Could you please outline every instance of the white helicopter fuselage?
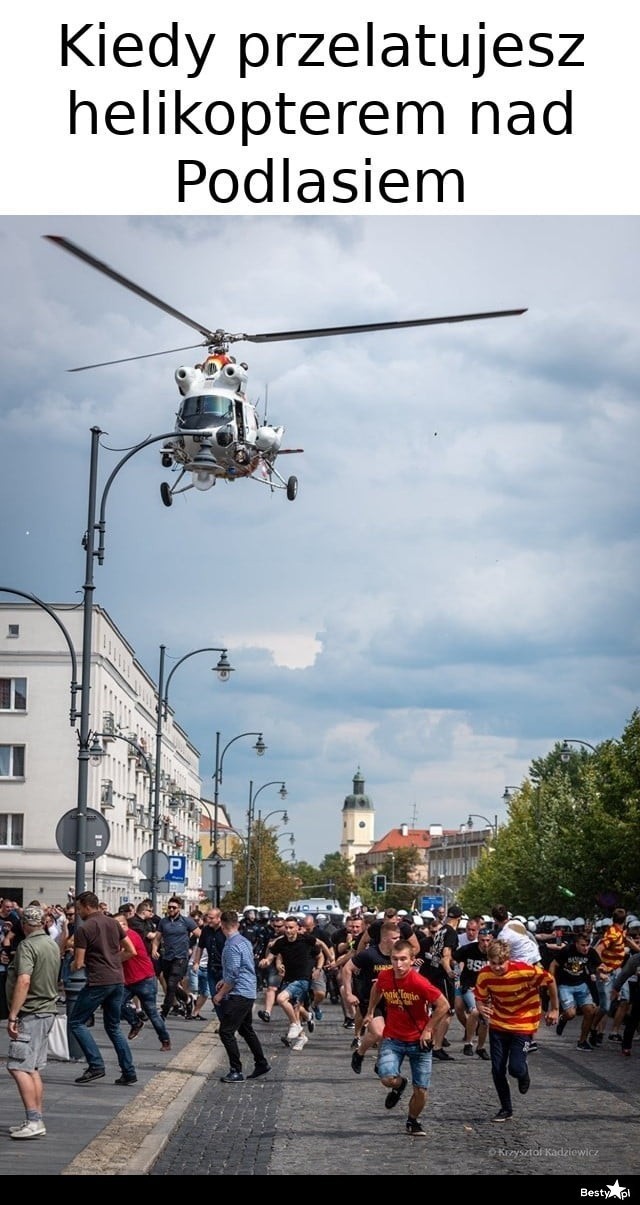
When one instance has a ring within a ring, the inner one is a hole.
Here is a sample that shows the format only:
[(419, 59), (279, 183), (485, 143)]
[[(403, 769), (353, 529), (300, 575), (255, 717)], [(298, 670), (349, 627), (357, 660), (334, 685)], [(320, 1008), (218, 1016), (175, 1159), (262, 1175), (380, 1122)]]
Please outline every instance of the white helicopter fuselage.
[(273, 464), (281, 445), (284, 429), (259, 422), (256, 408), (247, 398), (245, 391), (248, 377), (246, 365), (237, 363), (225, 353), (218, 352), (207, 357), (203, 364), (177, 368), (175, 377), (182, 400), (177, 416), (176, 437), (163, 445), (163, 454), (169, 453), (177, 465), (186, 466), (193, 462), (206, 438), (215, 460), (214, 476), (229, 479), (250, 475), (265, 462)]

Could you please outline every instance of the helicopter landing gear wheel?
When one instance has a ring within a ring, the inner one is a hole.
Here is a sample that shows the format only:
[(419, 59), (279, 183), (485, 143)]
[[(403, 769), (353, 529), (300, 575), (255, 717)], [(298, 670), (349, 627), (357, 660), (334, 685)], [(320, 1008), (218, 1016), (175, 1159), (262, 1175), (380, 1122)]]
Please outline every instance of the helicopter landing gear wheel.
[(173, 498), (169, 484), (166, 482), (162, 482), (160, 486), (160, 491), (162, 502), (166, 507), (170, 507), (173, 502)]
[(298, 488), (298, 482), (296, 476), (289, 476), (287, 483), (286, 490), (287, 500), (292, 501), (296, 499)]

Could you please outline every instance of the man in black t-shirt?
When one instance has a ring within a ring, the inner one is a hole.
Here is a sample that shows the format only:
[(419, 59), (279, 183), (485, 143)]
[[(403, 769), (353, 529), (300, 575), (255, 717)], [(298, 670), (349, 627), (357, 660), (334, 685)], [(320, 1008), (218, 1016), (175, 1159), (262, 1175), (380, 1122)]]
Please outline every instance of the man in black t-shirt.
[(433, 1058), (442, 1061), (449, 1061), (452, 1057), (444, 1048), (446, 1036), (454, 1006), (455, 990), (455, 981), (454, 958), (458, 943), (457, 929), (463, 912), (459, 905), (451, 904), (447, 911), (446, 922), (435, 933), (430, 953), (420, 969), (420, 973), (439, 989), (449, 1002), (449, 1012), (433, 1030)]
[(276, 1001), (282, 1008), (289, 1022), (286, 1041), (296, 1044), (291, 1048), (302, 1049), (307, 1040), (300, 1022), (301, 1018), (306, 1020), (308, 1016), (306, 1009), (308, 1003), (312, 975), (321, 967), (323, 958), (323, 946), (312, 935), (301, 932), (297, 921), (294, 917), (287, 917), (284, 923), (284, 935), (273, 942), (261, 965), (269, 966), (274, 961), (282, 968), (283, 984)]
[(561, 1035), (567, 1023), (580, 1012), (582, 1016), (581, 1032), (576, 1048), (586, 1053), (592, 1049), (588, 1041), (589, 1034), (597, 1008), (595, 997), (597, 990), (595, 983), (596, 972), (601, 960), (595, 949), (590, 947), (586, 936), (577, 935), (573, 941), (557, 952), (549, 968), (550, 973), (554, 975), (558, 986), (560, 1012), (556, 1033)]
[[(378, 944), (371, 943), (364, 949), (359, 951), (343, 966), (342, 971), (346, 1002), (357, 1006), (362, 1019), (368, 1012), (372, 985), (381, 969), (392, 966), (390, 954), (395, 941), (399, 940), (400, 934), (397, 918), (382, 921), (382, 931)], [(366, 1030), (360, 1030), (360, 1040), (351, 1057), (351, 1066), (356, 1074), (360, 1074), (366, 1052), (377, 1045), (382, 1036), (385, 1016), (384, 1000), (381, 1000), (375, 1010), (373, 1018)]]
[(476, 1053), (481, 1059), (488, 1060), (489, 1056), (485, 1048), (488, 1029), (485, 1021), (478, 1012), (475, 1000), (474, 989), (478, 973), (488, 961), (488, 948), (493, 936), (489, 930), (479, 931), (477, 939), (459, 947), (454, 956), (455, 962), (461, 966), (459, 986), (455, 990), (455, 1013), (464, 1029), (464, 1039), (463, 1054), (473, 1056), (473, 1038), (477, 1035), (477, 1044)]

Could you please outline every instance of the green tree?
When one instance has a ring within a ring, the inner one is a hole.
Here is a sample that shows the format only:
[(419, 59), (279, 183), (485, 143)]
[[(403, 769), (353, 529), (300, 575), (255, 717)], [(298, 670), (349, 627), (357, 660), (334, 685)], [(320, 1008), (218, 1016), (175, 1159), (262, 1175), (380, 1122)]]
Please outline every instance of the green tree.
[(486, 852), (460, 894), (464, 909), (485, 912), (500, 901), (514, 912), (538, 914), (564, 913), (592, 915), (609, 911), (616, 903), (636, 908), (640, 889), (640, 713), (635, 709), (620, 738), (608, 740), (591, 749), (572, 745), (568, 753), (558, 741), (548, 754), (531, 762), (530, 775), (510, 802), (507, 823), (500, 828), (491, 853)]

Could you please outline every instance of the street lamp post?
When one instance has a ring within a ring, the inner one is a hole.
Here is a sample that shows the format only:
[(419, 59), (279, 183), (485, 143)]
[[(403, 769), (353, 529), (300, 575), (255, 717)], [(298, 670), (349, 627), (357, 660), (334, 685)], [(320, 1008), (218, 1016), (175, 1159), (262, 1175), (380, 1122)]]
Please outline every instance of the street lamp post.
[(165, 682), (164, 678), (166, 646), (161, 644), (158, 680), (157, 709), (157, 718), (155, 740), (154, 791), (153, 802), (153, 829), (151, 887), (151, 895), (154, 911), (157, 911), (158, 881), (159, 883), (158, 865), (161, 819), (160, 799), (161, 785), (162, 725), (168, 714), (168, 696), (169, 686), (174, 673), (188, 659), (198, 654), (206, 652), (216, 652), (221, 655), (214, 669), (220, 681), (227, 681), (233, 669), (229, 664), (226, 647), (206, 647), (193, 650), (180, 658), (172, 668)]
[[(106, 501), (114, 479), (127, 462), (138, 452), (153, 444), (172, 437), (175, 432), (149, 437), (131, 448), (118, 462), (108, 478), (101, 497), (99, 522), (96, 523), (98, 486), (98, 458), (100, 438), (103, 432), (99, 427), (91, 427), (91, 440), (87, 524), (82, 543), (85, 551), (85, 578), (83, 586), (82, 661), (80, 692), (81, 699), (78, 736), (78, 762), (76, 824), (75, 895), (80, 894), (85, 888), (87, 842), (87, 813), (90, 730), (90, 693), (93, 620), (94, 574), (94, 558), (101, 564), (104, 560), (104, 540), (106, 525)], [(202, 438), (202, 432), (181, 432), (187, 434)], [(99, 544), (96, 550), (96, 533), (99, 533)]]
[(255, 813), (255, 802), (261, 791), (268, 787), (276, 785), (280, 788), (279, 792), (282, 799), (286, 798), (287, 794), (286, 786), (284, 782), (277, 780), (273, 780), (266, 783), (259, 787), (255, 793), (253, 790), (253, 781), (250, 779), (249, 788), (249, 799), (247, 833), (246, 868), (246, 895), (245, 904), (248, 905), (250, 901), (250, 870), (251, 848), (251, 838), (253, 822), (253, 818)]
[(572, 752), (569, 746), (573, 744), (577, 744), (586, 747), (594, 753), (598, 750), (591, 744), (577, 738), (565, 738), (562, 743), (560, 755), (561, 761), (566, 764), (569, 760)]
[(494, 840), (497, 836), (498, 830), (498, 817), (496, 813), (493, 822), (483, 815), (482, 814), (470, 813), (467, 820), (467, 826), (469, 829), (473, 828), (472, 822), (473, 818), (478, 818), (484, 821), (487, 827), (491, 828), (493, 832)]
[(237, 741), (245, 737), (256, 736), (257, 740), (253, 748), (258, 756), (263, 756), (267, 747), (264, 742), (262, 732), (246, 732), (239, 734), (228, 741), (220, 753), (220, 744), (221, 734), (217, 730), (216, 735), (214, 781), (214, 792), (213, 829), (211, 842), (212, 848), (211, 855), (216, 861), (216, 880), (214, 888), (214, 905), (219, 908), (220, 900), (219, 864), (217, 860), (218, 832), (218, 810), (219, 790), (222, 780), (224, 756), (229, 747)]
[(101, 743), (101, 739), (118, 739), (124, 741), (136, 750), (137, 755), (143, 763), (149, 780), (149, 799), (148, 803), (150, 814), (152, 814), (154, 793), (153, 788), (154, 778), (150, 761), (145, 751), (136, 740), (121, 733), (112, 732), (108, 733), (102, 732), (93, 732), (90, 736), (89, 757), (90, 763), (95, 766), (99, 766), (105, 753), (104, 748)]

